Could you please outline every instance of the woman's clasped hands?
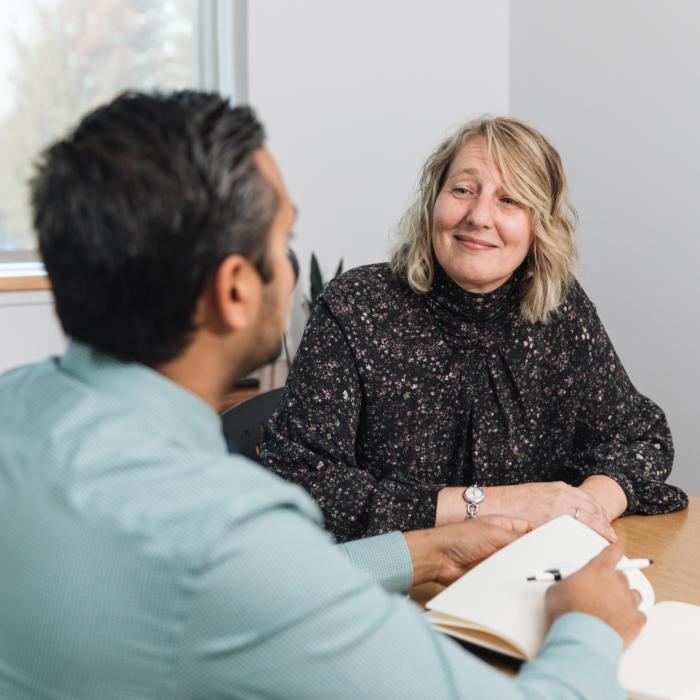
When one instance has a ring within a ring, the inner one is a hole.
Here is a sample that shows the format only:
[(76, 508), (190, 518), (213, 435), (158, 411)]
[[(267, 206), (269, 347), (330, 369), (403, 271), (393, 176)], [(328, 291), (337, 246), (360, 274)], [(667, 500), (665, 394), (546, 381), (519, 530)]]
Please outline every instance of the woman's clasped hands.
[[(527, 521), (536, 527), (562, 515), (570, 515), (590, 527), (610, 542), (616, 542), (617, 538), (611, 522), (625, 510), (626, 499), (621, 488), (611, 478), (596, 475), (588, 478), (578, 488), (561, 481), (528, 483), (513, 485), (482, 487), (485, 497), (479, 508), (479, 516), (498, 514)], [(439, 492), (436, 525), (442, 525), (465, 518), (465, 502), (463, 498), (464, 487), (446, 487)]]

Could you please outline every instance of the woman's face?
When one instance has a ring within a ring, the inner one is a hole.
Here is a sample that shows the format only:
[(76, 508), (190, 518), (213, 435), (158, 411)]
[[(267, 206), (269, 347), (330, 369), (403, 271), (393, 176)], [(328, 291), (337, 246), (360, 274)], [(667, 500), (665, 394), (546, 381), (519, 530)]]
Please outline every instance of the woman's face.
[(528, 209), (506, 191), (497, 168), (487, 153), (484, 140), (479, 136), (470, 140), (460, 149), (450, 165), (445, 181), (434, 205), (432, 241), (435, 256), (446, 273), (461, 287), (469, 292), (486, 293), (494, 290), (506, 282), (524, 260), (530, 248), (533, 236)]

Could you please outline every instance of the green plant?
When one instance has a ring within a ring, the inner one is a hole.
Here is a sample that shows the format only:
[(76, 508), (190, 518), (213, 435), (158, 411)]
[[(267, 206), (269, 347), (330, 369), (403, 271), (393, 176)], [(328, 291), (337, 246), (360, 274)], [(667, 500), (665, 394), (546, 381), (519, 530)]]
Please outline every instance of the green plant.
[(323, 275), (317, 257), (312, 252), (310, 263), (309, 292), (309, 296), (304, 296), (304, 305), (309, 312), (319, 295), (321, 294), (327, 282), (341, 274), (343, 270), (343, 260), (341, 259), (332, 277), (328, 280), (324, 281)]
[[(312, 253), (310, 263), (309, 296), (304, 295), (302, 305), (309, 315), (314, 303), (322, 292), (328, 281), (324, 281), (320, 266), (314, 253)], [(291, 368), (292, 362), (286, 332), (283, 336), (283, 348), (288, 370)], [(343, 272), (343, 260), (341, 259), (331, 280)]]

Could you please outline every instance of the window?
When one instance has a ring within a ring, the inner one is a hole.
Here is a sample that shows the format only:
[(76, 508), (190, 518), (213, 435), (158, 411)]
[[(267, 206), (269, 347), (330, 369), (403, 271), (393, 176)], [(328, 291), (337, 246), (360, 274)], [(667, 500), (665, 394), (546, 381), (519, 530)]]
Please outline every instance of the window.
[(241, 0), (4, 0), (0, 21), (0, 154), (0, 266), (5, 274), (23, 274), (40, 269), (30, 220), (27, 183), (37, 154), (89, 110), (126, 89), (172, 89), (199, 86), (242, 99), (245, 95), (245, 2)]

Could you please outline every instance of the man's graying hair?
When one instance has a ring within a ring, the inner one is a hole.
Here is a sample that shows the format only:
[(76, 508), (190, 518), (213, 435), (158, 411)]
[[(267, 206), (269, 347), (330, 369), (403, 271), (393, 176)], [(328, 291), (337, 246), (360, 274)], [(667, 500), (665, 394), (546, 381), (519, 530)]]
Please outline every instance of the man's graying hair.
[(72, 133), (48, 148), (41, 156), (31, 186), (34, 220), (40, 251), (52, 284), (58, 316), (66, 334), (118, 358), (154, 366), (180, 355), (195, 329), (192, 319), (198, 299), (220, 262), (230, 254), (240, 254), (251, 260), (267, 283), (270, 277), (265, 257), (268, 235), (279, 201), (272, 185), (263, 178), (251, 156), (264, 142), (264, 130), (250, 107), (231, 107), (226, 100), (215, 94), (187, 91), (168, 94), (127, 92), (86, 116)]

